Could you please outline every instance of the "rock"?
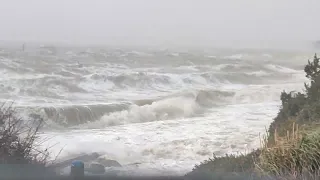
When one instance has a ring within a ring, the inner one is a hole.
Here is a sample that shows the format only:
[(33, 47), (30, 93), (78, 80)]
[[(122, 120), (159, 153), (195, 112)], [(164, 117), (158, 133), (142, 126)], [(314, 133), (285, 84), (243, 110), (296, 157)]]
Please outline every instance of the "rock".
[(100, 156), (98, 153), (93, 153), (91, 154), (82, 154), (72, 157), (71, 157), (68, 159), (62, 160), (64, 161), (57, 162), (51, 165), (49, 165), (49, 167), (54, 168), (60, 169), (60, 170), (65, 167), (70, 166), (71, 163), (76, 160), (80, 160), (84, 162), (88, 162), (92, 161), (96, 159)]
[(93, 162), (93, 164), (92, 162), (87, 170), (89, 172), (95, 174), (104, 174), (105, 172), (105, 166), (103, 166), (103, 165), (99, 163)]
[(122, 167), (120, 163), (114, 160), (106, 159), (101, 157), (96, 160), (96, 161), (101, 164), (105, 166), (106, 167)]

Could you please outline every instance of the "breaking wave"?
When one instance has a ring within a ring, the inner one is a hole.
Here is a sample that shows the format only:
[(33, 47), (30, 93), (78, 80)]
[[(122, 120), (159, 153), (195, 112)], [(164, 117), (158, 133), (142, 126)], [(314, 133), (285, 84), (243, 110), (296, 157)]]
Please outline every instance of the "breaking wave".
[(234, 92), (211, 90), (197, 90), (197, 91), (174, 94), (169, 96), (156, 99), (152, 99), (136, 100), (131, 102), (104, 104), (80, 105), (61, 105), (41, 107), (25, 107), (17, 108), (24, 116), (29, 118), (44, 119), (46, 120), (46, 125), (50, 127), (72, 127), (80, 125), (95, 128), (100, 128), (103, 126), (110, 126), (134, 123), (139, 123), (164, 120), (187, 117), (198, 115), (206, 109), (215, 106), (228, 103), (235, 94)]
[[(157, 121), (198, 116), (204, 113), (208, 109), (233, 103), (252, 102), (261, 101), (256, 98), (266, 87), (246, 92), (233, 89), (225, 90), (221, 87), (240, 85), (246, 87), (274, 83), (282, 79), (290, 79), (294, 75), (298, 77), (300, 72), (292, 67), (288, 67), (273, 62), (274, 54), (264, 53), (256, 55), (248, 53), (237, 53), (229, 55), (215, 55), (213, 60), (211, 55), (203, 59), (195, 53), (161, 51), (155, 52), (143, 52), (139, 51), (82, 49), (77, 51), (68, 49), (63, 52), (57, 48), (51, 47), (49, 54), (46, 48), (41, 47), (32, 53), (25, 54), (14, 52), (7, 52), (2, 54), (0, 63), (1, 69), (0, 85), (1, 99), (5, 100), (9, 98), (20, 100), (18, 106), (28, 107), (23, 114), (28, 117), (37, 114), (44, 119), (48, 119), (47, 125), (73, 127), (77, 126), (98, 127)], [(256, 58), (262, 58), (263, 62)]]
[(73, 47), (63, 47), (42, 46), (33, 49), (29, 47), (23, 52), (16, 49), (4, 49), (0, 51), (0, 102), (13, 100), (15, 107), (24, 120), (44, 120), (43, 132), (38, 134), (44, 138), (52, 135), (59, 145), (56, 149), (57, 154), (63, 147), (65, 157), (80, 152), (87, 153), (91, 151), (101, 152), (123, 164), (139, 163), (139, 168), (188, 171), (198, 162), (209, 158), (214, 153), (219, 155), (242, 151), (244, 147), (255, 149), (259, 143), (258, 134), (264, 132), (265, 128), (277, 113), (280, 93), (285, 89), (298, 90), (305, 79), (302, 69), (306, 58), (301, 54), (296, 53), (247, 50), (213, 50), (209, 52), (184, 52), (165, 49), (155, 50)]

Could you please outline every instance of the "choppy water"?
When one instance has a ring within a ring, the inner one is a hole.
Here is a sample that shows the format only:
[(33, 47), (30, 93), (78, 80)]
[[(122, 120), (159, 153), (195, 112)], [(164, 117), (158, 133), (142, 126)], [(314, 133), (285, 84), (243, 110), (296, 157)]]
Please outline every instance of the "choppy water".
[(167, 172), (184, 173), (192, 169), (194, 165), (212, 156), (212, 152), (218, 155), (248, 151), (259, 146), (259, 133), (263, 133), (278, 111), (280, 93), (283, 89), (300, 90), (304, 81), (303, 66), (313, 54), (294, 52), (243, 50), (180, 51), (166, 50), (148, 50), (97, 48), (31, 48), (24, 51), (5, 48), (0, 50), (0, 101), (14, 100), (16, 106), (24, 118), (36, 117), (45, 119), (46, 123), (41, 136), (50, 138), (50, 144), (58, 143), (51, 149), (55, 154), (63, 147), (62, 157), (81, 152), (103, 152), (106, 157), (114, 159), (123, 164), (136, 164), (134, 170), (150, 170), (156, 172)]

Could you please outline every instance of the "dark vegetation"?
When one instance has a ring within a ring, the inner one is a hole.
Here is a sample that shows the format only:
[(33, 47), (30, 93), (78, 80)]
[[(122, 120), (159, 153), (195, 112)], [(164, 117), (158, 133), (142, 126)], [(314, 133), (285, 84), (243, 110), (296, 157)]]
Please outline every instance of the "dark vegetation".
[(223, 173), (222, 177), (226, 174), (233, 174), (237, 177), (241, 177), (244, 173), (247, 179), (299, 179), (318, 179), (320, 172), (320, 82), (320, 68), (319, 59), (316, 54), (311, 62), (310, 59), (304, 69), (306, 76), (310, 81), (304, 85), (304, 92), (282, 92), (280, 98), (281, 102), (281, 106), (278, 114), (270, 125), (265, 137), (262, 140), (262, 146), (257, 150), (245, 155), (227, 155), (223, 157), (215, 157), (204, 162), (194, 168), (192, 172), (187, 175), (191, 177), (197, 174), (210, 174), (209, 179), (215, 179), (216, 175)]
[(36, 121), (28, 122), (21, 119), (19, 117), (16, 113), (15, 109), (13, 109), (11, 105), (7, 106), (4, 103), (0, 108), (0, 164), (37, 164), (45, 166), (48, 161), (49, 154), (47, 150), (39, 150), (39, 145), (36, 141), (38, 137), (37, 138), (37, 133), (40, 127), (41, 127), (42, 121)]
[(39, 147), (42, 142), (38, 138), (38, 131), (42, 124), (42, 120), (37, 119), (29, 121), (19, 118), (14, 108), (12, 108), (12, 104), (3, 104), (0, 108), (0, 179), (24, 178), (33, 177), (42, 177), (45, 175), (54, 174), (46, 166), (50, 164), (49, 157), (49, 152), (47, 148), (43, 150)]

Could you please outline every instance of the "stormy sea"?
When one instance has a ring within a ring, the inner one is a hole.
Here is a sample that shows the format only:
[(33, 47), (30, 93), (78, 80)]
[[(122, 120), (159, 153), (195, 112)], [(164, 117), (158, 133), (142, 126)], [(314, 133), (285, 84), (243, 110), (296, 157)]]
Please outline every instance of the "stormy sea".
[(301, 90), (305, 79), (303, 69), (306, 61), (313, 53), (285, 50), (231, 49), (208, 49), (204, 50), (182, 49), (89, 47), (53, 46), (0, 47), (0, 99), (2, 103), (11, 101), (23, 120), (44, 119), (44, 124), (40, 131), (40, 139), (46, 139), (43, 148), (50, 146), (50, 152), (61, 160), (84, 153), (99, 153), (99, 156), (119, 162), (122, 167), (116, 167), (112, 169), (125, 173), (183, 174), (189, 172), (197, 164), (215, 155), (219, 156), (229, 153), (244, 153), (260, 146), (260, 139), (279, 110), (280, 102), (280, 93), (284, 90)]

